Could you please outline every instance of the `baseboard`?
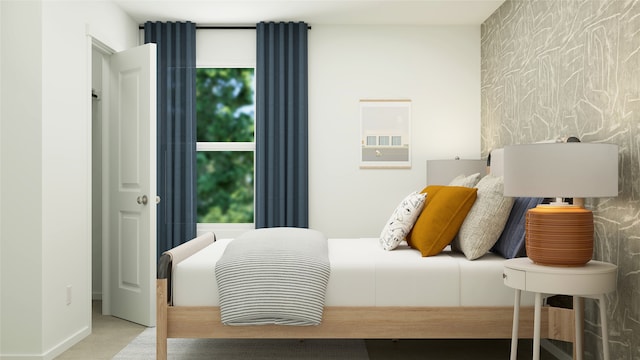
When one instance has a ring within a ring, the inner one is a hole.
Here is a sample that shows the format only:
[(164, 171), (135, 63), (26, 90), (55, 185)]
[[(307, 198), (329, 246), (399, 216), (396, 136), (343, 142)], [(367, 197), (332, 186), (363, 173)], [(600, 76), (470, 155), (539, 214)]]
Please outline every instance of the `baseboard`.
[(572, 360), (572, 355), (566, 353), (555, 345), (555, 344), (547, 339), (541, 339), (541, 347), (543, 348), (553, 355), (556, 359), (561, 360)]
[(85, 327), (58, 344), (50, 349), (43, 355), (42, 360), (52, 360), (54, 359), (91, 334), (91, 327)]
[(89, 327), (85, 327), (60, 343), (56, 345), (52, 348), (42, 354), (0, 354), (0, 360), (52, 360), (54, 359), (76, 344), (89, 335), (90, 335), (91, 331)]
[(0, 354), (0, 360), (41, 360), (43, 359), (41, 355), (25, 354), (16, 355), (12, 354)]

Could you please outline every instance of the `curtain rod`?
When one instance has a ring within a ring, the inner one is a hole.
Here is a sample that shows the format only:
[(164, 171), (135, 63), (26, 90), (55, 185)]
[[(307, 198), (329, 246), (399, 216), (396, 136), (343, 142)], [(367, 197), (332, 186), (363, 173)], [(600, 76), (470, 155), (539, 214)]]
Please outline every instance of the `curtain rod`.
[[(257, 26), (214, 26), (202, 25), (200, 26), (196, 25), (196, 30), (204, 29), (205, 30), (255, 30)], [(144, 25), (139, 25), (139, 29), (144, 29)], [(312, 28), (309, 24), (308, 29), (309, 30), (313, 29)]]

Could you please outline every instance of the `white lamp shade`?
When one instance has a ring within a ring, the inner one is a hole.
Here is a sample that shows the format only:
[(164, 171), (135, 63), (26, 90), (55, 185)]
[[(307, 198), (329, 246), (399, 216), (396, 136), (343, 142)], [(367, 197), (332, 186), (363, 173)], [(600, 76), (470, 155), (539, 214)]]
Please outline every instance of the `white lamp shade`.
[(618, 146), (612, 144), (590, 143), (579, 143), (548, 143), (504, 146), (504, 196), (533, 197), (614, 197), (618, 195)]

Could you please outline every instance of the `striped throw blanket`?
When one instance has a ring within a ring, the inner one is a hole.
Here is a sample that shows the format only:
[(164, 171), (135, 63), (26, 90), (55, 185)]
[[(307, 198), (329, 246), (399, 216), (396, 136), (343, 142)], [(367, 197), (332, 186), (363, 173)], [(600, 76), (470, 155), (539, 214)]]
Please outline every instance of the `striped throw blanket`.
[(327, 240), (322, 233), (314, 230), (294, 228), (267, 228), (248, 232), (230, 242), (215, 267), (215, 274), (218, 285), (222, 323), (226, 325), (260, 325), (269, 324), (305, 326), (310, 325), (318, 325), (322, 319), (326, 289), (330, 273)]

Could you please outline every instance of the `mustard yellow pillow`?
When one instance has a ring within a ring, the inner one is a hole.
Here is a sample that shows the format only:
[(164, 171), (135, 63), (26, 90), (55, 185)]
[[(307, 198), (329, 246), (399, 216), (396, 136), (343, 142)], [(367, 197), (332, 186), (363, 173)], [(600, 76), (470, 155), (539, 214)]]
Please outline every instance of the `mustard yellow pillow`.
[(413, 228), (406, 238), (408, 244), (413, 248), (420, 250), (422, 256), (431, 256), (436, 255), (442, 251), (454, 238), (460, 228), (477, 197), (477, 189), (473, 188), (454, 186), (429, 186), (422, 191), (422, 193), (427, 193), (425, 205), (423, 210), (416, 221)]

